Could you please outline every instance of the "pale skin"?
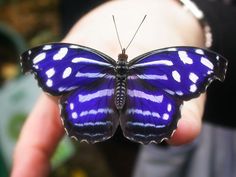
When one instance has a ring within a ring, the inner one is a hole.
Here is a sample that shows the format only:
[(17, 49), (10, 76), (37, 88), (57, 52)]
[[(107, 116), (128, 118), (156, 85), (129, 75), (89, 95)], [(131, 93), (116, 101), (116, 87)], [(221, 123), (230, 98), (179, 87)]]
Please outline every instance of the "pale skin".
[[(146, 13), (147, 18), (127, 52), (129, 59), (148, 51), (160, 48), (172, 46), (186, 46), (188, 45), (200, 47), (204, 47), (204, 41), (203, 32), (197, 20), (190, 14), (184, 11), (178, 3), (172, 0), (158, 1), (155, 0), (151, 1), (125, 0), (127, 1), (111, 1), (100, 6), (90, 12), (77, 22), (63, 41), (83, 45), (97, 49), (116, 59), (121, 50), (119, 46), (111, 16), (115, 15), (123, 47), (125, 48), (142, 19)], [(40, 177), (47, 176), (50, 170), (50, 158), (57, 145), (65, 133), (61, 122), (57, 102), (57, 98), (50, 97), (43, 93), (39, 98), (22, 129), (19, 140), (15, 149), (11, 177)], [(179, 121), (177, 130), (168, 142), (173, 145), (180, 145), (188, 143), (195, 139), (198, 135), (201, 129), (203, 109), (204, 111), (205, 94), (202, 94), (200, 97), (184, 103), (182, 110), (182, 116)]]

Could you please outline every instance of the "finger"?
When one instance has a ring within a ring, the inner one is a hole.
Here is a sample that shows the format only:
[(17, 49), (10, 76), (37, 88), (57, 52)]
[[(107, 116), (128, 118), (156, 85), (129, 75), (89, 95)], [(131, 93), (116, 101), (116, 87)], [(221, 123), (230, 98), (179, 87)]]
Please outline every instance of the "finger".
[(11, 177), (37, 177), (46, 176), (50, 169), (50, 158), (53, 152), (64, 133), (64, 131), (60, 119), (59, 111), (56, 101), (43, 94), (39, 99), (33, 110), (26, 121), (21, 132), (20, 137), (15, 149), (14, 156), (13, 167)]
[(202, 94), (201, 96), (195, 99), (190, 100), (192, 101), (185, 102), (181, 111), (182, 115), (181, 119), (179, 120), (176, 132), (173, 135), (173, 136), (168, 143), (174, 145), (179, 145), (186, 144), (194, 140), (199, 134), (201, 130), (202, 122), (203, 111), (204, 111), (205, 94)]

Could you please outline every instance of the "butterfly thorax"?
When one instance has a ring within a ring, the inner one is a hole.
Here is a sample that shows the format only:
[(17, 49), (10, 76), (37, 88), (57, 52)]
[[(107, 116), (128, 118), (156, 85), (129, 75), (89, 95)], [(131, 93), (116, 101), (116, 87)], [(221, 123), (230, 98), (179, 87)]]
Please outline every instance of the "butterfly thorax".
[(123, 49), (121, 54), (119, 54), (118, 59), (115, 70), (116, 74), (116, 78), (115, 95), (115, 104), (117, 109), (120, 110), (124, 107), (126, 98), (126, 88), (127, 82), (128, 68), (128, 64), (127, 60), (128, 56), (125, 53), (125, 49), (124, 51)]

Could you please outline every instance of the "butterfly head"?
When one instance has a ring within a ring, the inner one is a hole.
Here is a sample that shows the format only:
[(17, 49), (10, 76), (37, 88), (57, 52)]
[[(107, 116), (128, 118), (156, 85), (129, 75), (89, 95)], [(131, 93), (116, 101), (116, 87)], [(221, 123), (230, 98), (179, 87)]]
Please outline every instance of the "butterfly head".
[(121, 62), (127, 62), (128, 56), (125, 52), (126, 50), (124, 47), (122, 50), (122, 53), (118, 55), (118, 61)]

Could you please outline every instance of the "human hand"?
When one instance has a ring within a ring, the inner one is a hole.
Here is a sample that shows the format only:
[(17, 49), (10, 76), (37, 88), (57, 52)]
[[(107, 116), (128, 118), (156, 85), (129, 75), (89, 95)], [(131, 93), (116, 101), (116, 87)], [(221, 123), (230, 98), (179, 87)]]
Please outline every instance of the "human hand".
[[(174, 0), (158, 1), (136, 1), (129, 0), (125, 1), (111, 1), (95, 9), (85, 16), (76, 24), (62, 42), (75, 43), (97, 49), (109, 55), (114, 58), (121, 52), (118, 43), (115, 33), (111, 15), (115, 15), (121, 39), (124, 46), (128, 43), (141, 20), (146, 13), (147, 18), (134, 41), (131, 45), (127, 52), (130, 59), (136, 56), (154, 49), (179, 45), (188, 45), (202, 47), (204, 42), (202, 32), (199, 24), (191, 15), (183, 11), (179, 5)], [(13, 167), (11, 177), (35, 177), (46, 176), (50, 169), (50, 158), (60, 140), (64, 134), (64, 130), (61, 124), (60, 119), (59, 111), (56, 98), (52, 98), (44, 94), (42, 94), (27, 120), (23, 128), (15, 150)], [(168, 143), (178, 145), (188, 143), (196, 137), (200, 131), (201, 121), (204, 105), (205, 96), (201, 95), (200, 97), (192, 100), (185, 103), (182, 110), (182, 117), (179, 121), (177, 131)]]

